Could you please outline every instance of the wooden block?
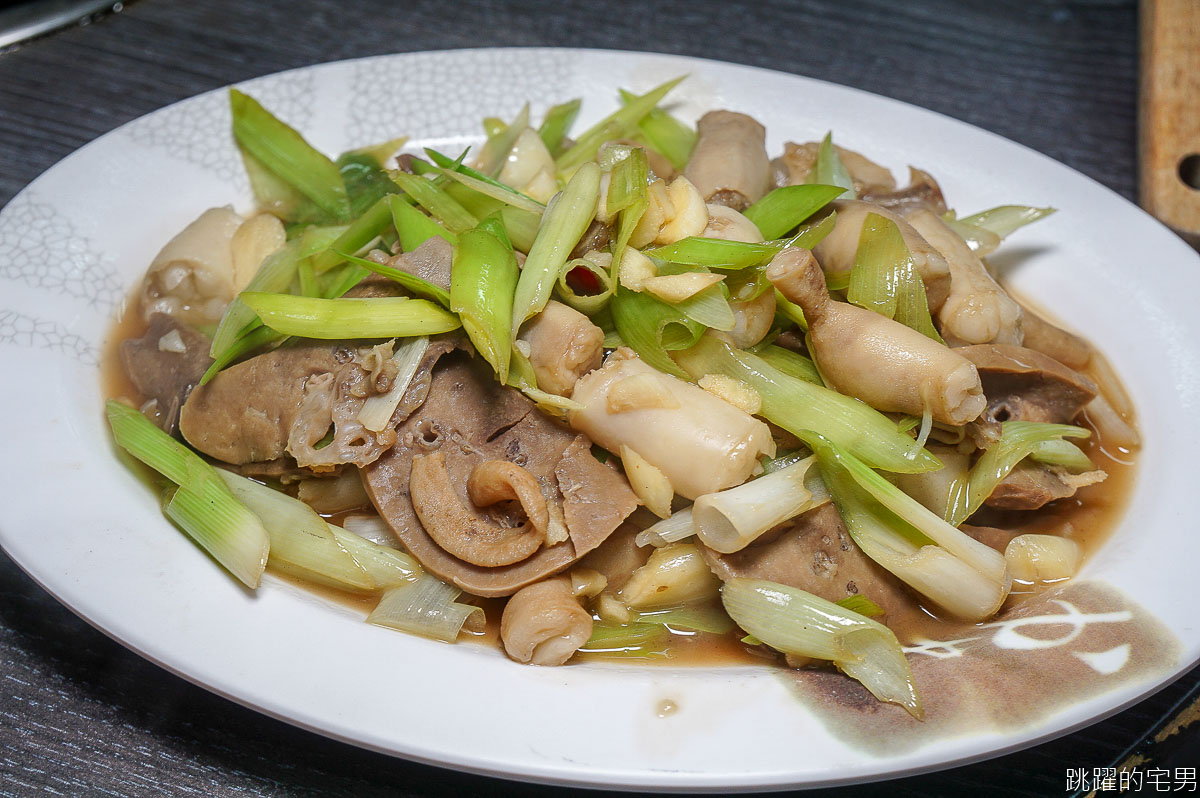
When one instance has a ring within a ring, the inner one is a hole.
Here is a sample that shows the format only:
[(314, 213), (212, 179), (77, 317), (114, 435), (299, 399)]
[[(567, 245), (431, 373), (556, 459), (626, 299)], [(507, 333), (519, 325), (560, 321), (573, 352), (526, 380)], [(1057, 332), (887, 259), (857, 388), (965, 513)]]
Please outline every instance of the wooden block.
[(1140, 107), (1140, 202), (1146, 210), (1181, 234), (1195, 246), (1200, 246), (1200, 0), (1143, 0), (1141, 7), (1141, 84)]

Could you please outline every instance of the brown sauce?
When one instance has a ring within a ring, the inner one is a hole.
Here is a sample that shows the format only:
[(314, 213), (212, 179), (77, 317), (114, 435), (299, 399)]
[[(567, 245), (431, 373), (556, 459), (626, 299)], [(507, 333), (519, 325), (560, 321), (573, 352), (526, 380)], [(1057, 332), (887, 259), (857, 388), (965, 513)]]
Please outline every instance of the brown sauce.
[[(1059, 534), (1078, 542), (1084, 562), (1103, 545), (1119, 522), (1137, 481), (1136, 453), (1106, 446), (1093, 429), (1092, 438), (1076, 442), (1107, 476), (1106, 481), (1080, 489), (1073, 498), (1056, 501), (1037, 511), (1023, 512), (989, 513), (989, 524), (1028, 533)], [(781, 661), (775, 653), (741, 642), (744, 633), (737, 629), (725, 635), (670, 630), (665, 656), (581, 654), (572, 661), (607, 661), (670, 666), (712, 666), (748, 665)], [(122, 369), (119, 351), (121, 341), (142, 336), (147, 326), (136, 312), (127, 312), (114, 324), (102, 347), (101, 384), (103, 397), (125, 399), (137, 406), (143, 401)], [(320, 597), (368, 615), (378, 597), (356, 594), (300, 580), (268, 569), (275, 577)], [(463, 632), (460, 641), (500, 648), (499, 626), (505, 599), (486, 599), (464, 595), (460, 600), (483, 606), (487, 620), (485, 628), (478, 633)], [(943, 637), (964, 624), (939, 618), (935, 611), (923, 606), (924, 616), (901, 626), (890, 624), (902, 642), (919, 637)], [(1039, 591), (1035, 587), (1015, 583), (1005, 608), (1009, 608)], [(137, 308), (137, 300), (132, 298), (125, 307)], [(147, 485), (154, 484), (146, 470)], [(1081, 425), (1091, 428), (1085, 417)]]

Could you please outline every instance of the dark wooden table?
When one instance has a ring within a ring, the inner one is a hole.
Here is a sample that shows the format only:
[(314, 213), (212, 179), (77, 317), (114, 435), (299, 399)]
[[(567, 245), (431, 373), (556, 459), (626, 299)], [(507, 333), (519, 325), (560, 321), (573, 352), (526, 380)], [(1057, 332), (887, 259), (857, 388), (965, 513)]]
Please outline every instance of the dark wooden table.
[[(725, 59), (838, 82), (931, 108), (1017, 140), (1081, 171), (1129, 198), (1135, 191), (1135, 108), (1137, 84), (1137, 15), (1134, 0), (1091, 0), (1000, 3), (988, 0), (756, 2), (745, 6), (704, 0), (629, 5), (544, 0), (421, 2), (281, 0), (141, 0), (88, 25), (66, 29), (0, 54), (0, 206), (61, 157), (108, 130), (165, 104), (235, 81), (316, 62), (393, 52), (477, 46), (563, 45), (657, 51)], [(61, 607), (0, 553), (0, 794), (442, 796), (473, 794), (559, 794), (563, 790), (507, 783), (404, 762), (337, 743), (259, 715), (189, 684), (130, 653)], [(941, 773), (836, 791), (840, 795), (1066, 795), (1067, 768), (1104, 767), (1137, 741), (1200, 681), (1195, 671), (1157, 695), (1097, 725), (1029, 750)], [(1195, 735), (1184, 734), (1165, 767), (1196, 767), (1200, 754)]]

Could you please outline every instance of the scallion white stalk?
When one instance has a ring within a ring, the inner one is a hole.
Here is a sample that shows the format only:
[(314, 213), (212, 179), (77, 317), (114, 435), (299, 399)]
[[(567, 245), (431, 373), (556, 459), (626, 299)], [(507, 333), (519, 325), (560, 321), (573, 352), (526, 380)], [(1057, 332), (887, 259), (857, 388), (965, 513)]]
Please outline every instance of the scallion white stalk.
[(1045, 441), (1060, 440), (1064, 438), (1088, 438), (1091, 432), (1078, 426), (1020, 421), (1003, 421), (1001, 439), (985, 452), (971, 469), (966, 484), (958, 486), (952, 493), (950, 505), (947, 509), (947, 521), (956, 526), (964, 521), (979, 508), (1001, 482), (1019, 462), (1043, 446)]
[(219, 476), (232, 493), (260, 518), (271, 539), (269, 567), (302, 578), (351, 592), (371, 592), (377, 589), (374, 580), (334, 536), (326, 522), (304, 503), (270, 487), (224, 470), (218, 470)]
[(722, 589), (722, 601), (727, 612), (741, 628), (763, 643), (786, 653), (831, 661), (842, 671), (860, 682), (879, 700), (898, 704), (919, 720), (923, 717), (923, 708), (908, 664), (897, 638), (888, 628), (856, 612), (795, 588), (763, 580), (736, 578), (726, 582)]
[(463, 604), (455, 601), (462, 591), (429, 574), (422, 574), (417, 579), (384, 592), (377, 606), (366, 619), (369, 623), (448, 642), (455, 642), (463, 627), (471, 620), (472, 625), (482, 625), (485, 613), (481, 607)]
[(225, 487), (218, 471), (181, 443), (156, 426), (137, 410), (114, 400), (106, 402), (106, 414), (116, 443), (130, 454), (180, 487), (165, 508), (166, 514), (234, 576), (249, 587), (257, 588), (268, 558), (270, 539), (260, 520)]
[(819, 435), (810, 432), (799, 435), (818, 457), (821, 474), (855, 543), (870, 558), (946, 610), (966, 620), (977, 621), (994, 615), (1009, 593), (1010, 581), (1004, 559), (998, 552), (964, 534), (889, 483), (854, 456)]
[(648, 545), (660, 548), (669, 544), (687, 539), (695, 534), (695, 527), (692, 514), (692, 508), (688, 507), (673, 514), (668, 518), (660, 520), (651, 526), (639, 532), (635, 539), (636, 546), (643, 547)]
[(1054, 213), (1057, 209), (1050, 207), (1039, 208), (1030, 206), (1008, 205), (993, 208), (962, 218), (960, 222), (990, 231), (1002, 239), (1021, 227), (1039, 220)]
[(417, 561), (405, 552), (378, 544), (340, 527), (330, 524), (329, 529), (336, 540), (351, 556), (373, 581), (376, 589), (386, 589), (402, 585), (416, 580), (422, 573), (422, 569)]
[(811, 456), (801, 461), (735, 487), (698, 497), (693, 505), (692, 513), (697, 535), (702, 542), (717, 552), (732, 553), (743, 549), (772, 528), (828, 501), (828, 496), (817, 498), (806, 484), (806, 479), (817, 458)]

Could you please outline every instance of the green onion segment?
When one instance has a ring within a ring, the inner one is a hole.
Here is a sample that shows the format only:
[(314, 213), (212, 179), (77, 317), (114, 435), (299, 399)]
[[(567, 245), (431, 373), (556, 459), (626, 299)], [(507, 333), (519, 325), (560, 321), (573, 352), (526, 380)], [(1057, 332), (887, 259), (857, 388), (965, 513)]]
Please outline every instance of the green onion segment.
[(270, 539), (259, 518), (234, 497), (222, 481), (217, 470), (181, 443), (159, 428), (137, 410), (114, 400), (106, 402), (106, 415), (116, 443), (131, 455), (164, 476), (178, 487), (166, 508), (167, 515), (233, 575), (250, 588), (257, 588), (270, 551)]
[(795, 588), (763, 580), (736, 578), (727, 581), (722, 588), (722, 601), (726, 610), (742, 629), (761, 642), (785, 653), (831, 661), (842, 671), (860, 682), (879, 700), (898, 704), (919, 720), (923, 717), (923, 709), (909, 666), (897, 639), (891, 630), (859, 613)]

